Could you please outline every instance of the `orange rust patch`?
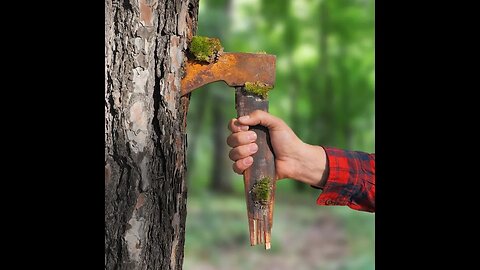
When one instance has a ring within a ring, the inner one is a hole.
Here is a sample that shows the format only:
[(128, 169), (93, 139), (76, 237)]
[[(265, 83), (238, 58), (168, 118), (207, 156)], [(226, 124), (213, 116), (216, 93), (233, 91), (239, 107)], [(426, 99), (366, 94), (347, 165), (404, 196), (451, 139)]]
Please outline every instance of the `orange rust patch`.
[(275, 56), (267, 54), (241, 53), (225, 53), (220, 56), (216, 62), (207, 64), (192, 60), (188, 60), (185, 67), (185, 76), (181, 82), (181, 94), (184, 95), (206, 84), (213, 82), (223, 80), (228, 86), (242, 86), (248, 81), (252, 82), (259, 81), (273, 86), (275, 81)]
[(145, 197), (144, 193), (140, 193), (138, 197), (137, 196), (137, 201), (135, 207), (135, 209), (138, 209), (144, 205), (145, 201)]
[(153, 10), (151, 6), (146, 3), (146, 0), (139, 0), (140, 12), (140, 20), (144, 22), (145, 26), (153, 26), (153, 18), (152, 13), (153, 15)]

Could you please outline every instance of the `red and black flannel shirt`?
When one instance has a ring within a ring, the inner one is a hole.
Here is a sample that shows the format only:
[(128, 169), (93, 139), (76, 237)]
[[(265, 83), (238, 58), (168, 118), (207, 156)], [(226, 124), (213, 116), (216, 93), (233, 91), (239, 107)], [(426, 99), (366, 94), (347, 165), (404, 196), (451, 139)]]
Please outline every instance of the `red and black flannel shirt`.
[(322, 192), (317, 200), (317, 205), (346, 205), (355, 210), (371, 212), (375, 212), (375, 155), (357, 151), (348, 151), (330, 147), (324, 147), (328, 161), (329, 173), (328, 178)]

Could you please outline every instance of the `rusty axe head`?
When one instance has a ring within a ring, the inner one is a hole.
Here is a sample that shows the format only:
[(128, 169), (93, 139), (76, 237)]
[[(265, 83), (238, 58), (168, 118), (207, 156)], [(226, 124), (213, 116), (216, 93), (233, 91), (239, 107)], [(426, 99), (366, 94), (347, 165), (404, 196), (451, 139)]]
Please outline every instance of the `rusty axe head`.
[(181, 94), (184, 95), (189, 93), (195, 89), (212, 82), (223, 81), (228, 85), (234, 87), (239, 86), (243, 86), (248, 82), (259, 82), (273, 87), (275, 80), (275, 55), (271, 55), (262, 53), (236, 53), (228, 52), (226, 53), (221, 53), (215, 60), (210, 63), (191, 59), (188, 58), (185, 69), (186, 74), (181, 83)]

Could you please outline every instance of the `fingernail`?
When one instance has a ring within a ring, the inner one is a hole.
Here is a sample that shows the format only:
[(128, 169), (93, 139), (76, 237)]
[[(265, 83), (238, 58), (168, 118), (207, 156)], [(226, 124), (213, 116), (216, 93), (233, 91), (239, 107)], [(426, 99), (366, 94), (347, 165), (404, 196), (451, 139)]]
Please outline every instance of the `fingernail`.
[(249, 133), (248, 138), (250, 140), (256, 140), (257, 136), (258, 135), (254, 132), (250, 132), (252, 133)]
[(249, 127), (250, 126), (244, 126), (246, 125), (242, 126), (239, 128), (243, 131), (248, 131)]
[(255, 153), (258, 149), (258, 145), (257, 144), (253, 144), (249, 146), (249, 149), (251, 153)]
[(247, 165), (251, 165), (253, 162), (253, 158), (251, 157), (249, 157), (245, 159), (244, 163)]
[(245, 121), (250, 118), (249, 115), (244, 115), (246, 116), (242, 116), (237, 119), (242, 122), (243, 121)]

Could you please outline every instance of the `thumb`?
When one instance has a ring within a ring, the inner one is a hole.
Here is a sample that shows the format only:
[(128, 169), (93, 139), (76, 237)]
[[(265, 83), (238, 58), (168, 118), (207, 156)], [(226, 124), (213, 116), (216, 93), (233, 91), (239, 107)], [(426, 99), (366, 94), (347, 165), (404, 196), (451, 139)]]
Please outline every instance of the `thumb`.
[(249, 114), (244, 116), (239, 117), (238, 120), (242, 125), (250, 125), (248, 126), (260, 125), (264, 126), (270, 129), (275, 129), (280, 127), (284, 123), (280, 119), (264, 111), (258, 110), (256, 110)]

